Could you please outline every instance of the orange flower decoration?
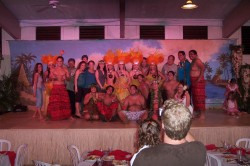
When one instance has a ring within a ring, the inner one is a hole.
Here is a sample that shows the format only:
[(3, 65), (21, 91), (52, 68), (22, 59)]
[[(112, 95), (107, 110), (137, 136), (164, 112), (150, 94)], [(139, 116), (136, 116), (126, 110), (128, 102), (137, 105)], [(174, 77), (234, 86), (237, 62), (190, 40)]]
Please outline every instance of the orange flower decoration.
[(108, 50), (105, 55), (103, 59), (104, 60), (106, 64), (110, 64), (114, 65), (116, 63), (116, 59), (115, 54), (112, 50)]
[(147, 63), (150, 64), (155, 64), (156, 65), (163, 62), (164, 61), (164, 57), (162, 53), (155, 52), (155, 53), (149, 55), (149, 57), (147, 59)]
[(116, 51), (116, 57), (118, 64), (125, 64), (129, 62), (130, 62), (130, 54), (127, 52), (123, 52), (123, 51), (119, 49), (119, 50)]
[(138, 51), (130, 50), (130, 59), (131, 63), (136, 64), (140, 64), (142, 62), (143, 58), (142, 52), (139, 50)]
[(41, 60), (43, 64), (48, 64), (53, 63), (51, 64), (56, 64), (56, 60), (58, 56), (54, 55), (56, 56), (53, 56), (50, 54), (46, 55), (42, 55)]

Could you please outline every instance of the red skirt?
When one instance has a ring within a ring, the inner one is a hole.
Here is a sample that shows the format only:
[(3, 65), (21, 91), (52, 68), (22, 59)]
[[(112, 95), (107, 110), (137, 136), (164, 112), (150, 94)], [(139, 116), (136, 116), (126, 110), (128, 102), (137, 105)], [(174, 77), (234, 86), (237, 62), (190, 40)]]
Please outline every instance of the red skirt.
[(205, 111), (205, 100), (206, 96), (205, 91), (205, 81), (203, 77), (202, 77), (200, 81), (196, 83), (196, 80), (199, 78), (197, 77), (191, 77), (191, 84), (192, 98), (194, 109), (194, 111)]
[(68, 93), (66, 90), (65, 85), (53, 85), (49, 99), (49, 103), (47, 109), (48, 116), (52, 119), (50, 120), (58, 120), (67, 119), (71, 117), (71, 111), (70, 102), (69, 98)]
[(101, 114), (104, 116), (107, 121), (110, 121), (118, 107), (118, 102), (115, 102), (109, 105), (109, 106), (104, 104), (103, 102), (97, 102), (97, 106), (100, 113)]

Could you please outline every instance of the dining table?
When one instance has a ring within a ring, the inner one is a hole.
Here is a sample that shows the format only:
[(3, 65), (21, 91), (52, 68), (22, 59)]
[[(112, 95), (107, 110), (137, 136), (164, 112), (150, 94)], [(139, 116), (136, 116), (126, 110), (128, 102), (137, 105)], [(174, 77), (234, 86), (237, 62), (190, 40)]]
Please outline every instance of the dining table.
[(124, 166), (130, 166), (130, 164), (129, 162), (132, 156), (132, 154), (128, 152), (120, 150), (108, 151), (109, 150), (103, 151), (98, 150), (94, 150), (92, 151), (86, 152), (82, 155), (79, 163), (78, 166), (117, 166), (115, 165)]
[[(222, 166), (250, 166), (250, 149), (238, 148), (238, 147), (227, 149), (226, 149), (222, 147), (215, 147), (213, 148), (207, 148), (207, 154), (211, 154), (217, 157), (218, 158), (221, 165)], [(241, 161), (239, 160), (239, 156), (237, 156), (237, 151), (240, 150), (244, 152), (241, 156)], [(216, 161), (217, 160), (212, 160), (210, 164), (213, 166), (213, 165), (217, 166)], [(206, 165), (208, 166), (207, 162)]]

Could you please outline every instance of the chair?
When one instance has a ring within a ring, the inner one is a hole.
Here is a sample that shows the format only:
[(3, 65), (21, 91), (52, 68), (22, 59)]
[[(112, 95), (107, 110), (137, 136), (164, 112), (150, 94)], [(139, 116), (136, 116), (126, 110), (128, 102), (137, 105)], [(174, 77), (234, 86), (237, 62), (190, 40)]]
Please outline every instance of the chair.
[(7, 151), (10, 151), (11, 147), (11, 145), (10, 141), (2, 139), (0, 139), (0, 151), (4, 151), (3, 147), (4, 147), (5, 144), (7, 148)]
[(36, 166), (53, 166), (51, 164), (40, 161), (36, 160), (33, 160), (33, 164)]
[(17, 150), (15, 161), (15, 164), (13, 165), (18, 166), (23, 166), (25, 154), (26, 154), (28, 145), (27, 144), (23, 144), (19, 146)]
[(67, 147), (70, 153), (71, 158), (73, 166), (77, 166), (79, 164), (80, 160), (80, 153), (78, 148), (74, 145), (70, 145)]
[(222, 162), (218, 157), (213, 154), (209, 153), (207, 153), (207, 158), (206, 156), (207, 161), (206, 162), (206, 166), (222, 166)]
[(239, 147), (241, 146), (239, 145), (244, 145), (244, 148), (250, 148), (250, 138), (241, 138), (236, 141), (236, 146)]

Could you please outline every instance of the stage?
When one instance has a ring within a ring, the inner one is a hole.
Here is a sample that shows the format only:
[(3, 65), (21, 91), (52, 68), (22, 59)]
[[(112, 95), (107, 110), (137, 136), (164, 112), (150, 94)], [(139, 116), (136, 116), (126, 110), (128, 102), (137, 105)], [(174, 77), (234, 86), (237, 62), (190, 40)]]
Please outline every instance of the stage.
[[(0, 139), (6, 139), (12, 142), (11, 150), (16, 150), (19, 145), (24, 143), (28, 143), (28, 153), (25, 159), (25, 164), (28, 165), (32, 164), (32, 160), (40, 160), (52, 163), (59, 163), (63, 165), (70, 165), (70, 156), (66, 145), (74, 144), (79, 148), (81, 153), (89, 150), (100, 149), (108, 149), (108, 148), (125, 150), (134, 153), (136, 150), (135, 146), (136, 140), (137, 123), (124, 124), (120, 121), (114, 122), (99, 122), (101, 121), (88, 122), (82, 119), (57, 121), (41, 121), (32, 118), (33, 111), (29, 111), (27, 112), (16, 112), (18, 113), (11, 112), (0, 116)], [(246, 137), (250, 138), (250, 114), (243, 113), (239, 118), (228, 116), (220, 110), (208, 110), (206, 113), (206, 119), (202, 120), (194, 119), (192, 124), (191, 133), (194, 135), (196, 139), (206, 144), (216, 144), (217, 146), (221, 146), (221, 141), (225, 140), (232, 144), (234, 144), (237, 139), (242, 137)]]

